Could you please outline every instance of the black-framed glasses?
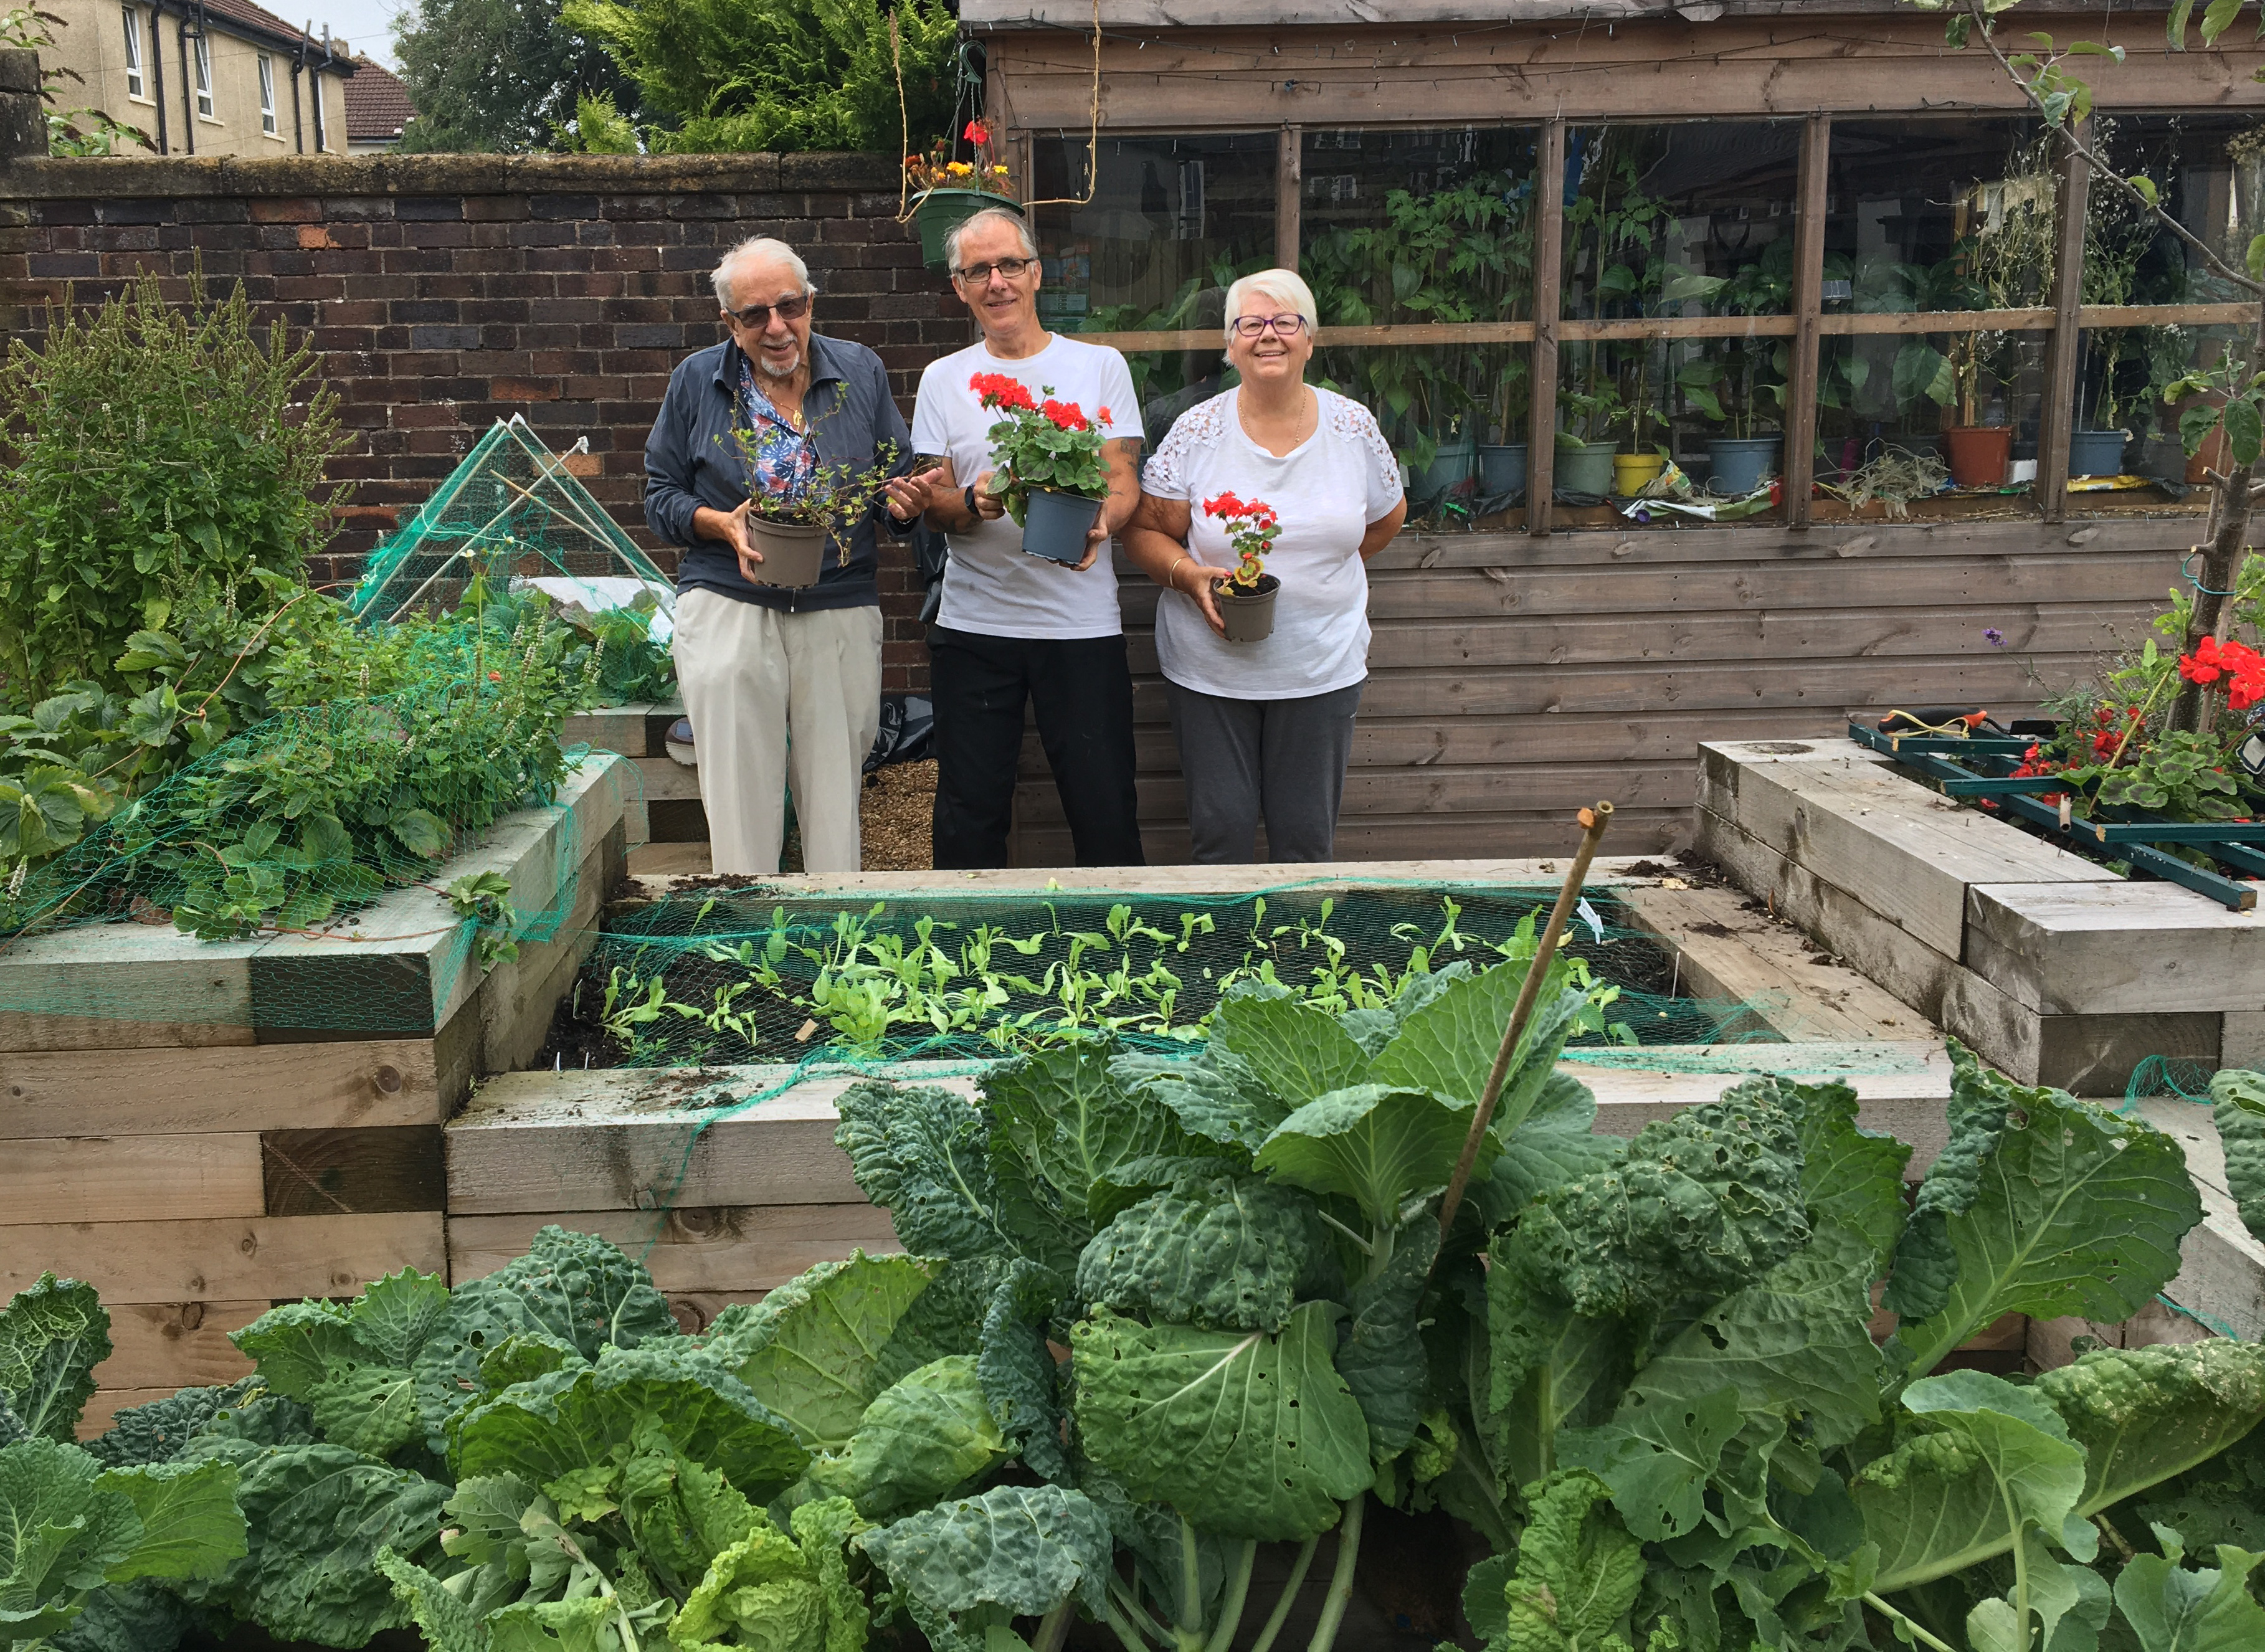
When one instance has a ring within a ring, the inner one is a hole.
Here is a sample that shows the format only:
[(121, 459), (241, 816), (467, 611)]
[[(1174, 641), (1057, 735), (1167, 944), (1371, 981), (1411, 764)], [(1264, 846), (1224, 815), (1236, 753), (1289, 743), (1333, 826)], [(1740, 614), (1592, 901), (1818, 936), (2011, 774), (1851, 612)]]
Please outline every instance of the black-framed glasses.
[(1010, 280), (1016, 279), (1031, 267), (1035, 260), (1018, 257), (1011, 257), (962, 267), (956, 272), (958, 278), (966, 284), (973, 286), (986, 285), (994, 271)]
[(811, 300), (809, 295), (797, 295), (782, 300), (774, 305), (753, 305), (736, 311), (726, 307), (725, 312), (740, 327), (757, 330), (766, 327), (774, 310), (782, 320), (790, 323), (801, 318), (810, 309)]
[(1236, 332), (1244, 338), (1256, 338), (1270, 330), (1285, 338), (1294, 338), (1305, 329), (1305, 324), (1303, 317), (1294, 314), (1285, 314), (1264, 317), (1249, 316), (1238, 317), (1233, 324)]

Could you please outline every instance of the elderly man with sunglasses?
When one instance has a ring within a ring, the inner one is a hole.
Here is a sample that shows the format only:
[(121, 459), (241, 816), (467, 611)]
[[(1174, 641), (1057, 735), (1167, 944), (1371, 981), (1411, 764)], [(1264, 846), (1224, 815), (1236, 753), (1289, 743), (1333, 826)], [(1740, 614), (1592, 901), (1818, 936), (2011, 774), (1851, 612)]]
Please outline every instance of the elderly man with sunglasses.
[[(954, 289), (983, 331), (981, 341), (929, 365), (921, 379), (914, 419), (914, 443), (921, 454), (941, 456), (941, 473), (923, 475), (929, 524), (947, 533), (950, 551), (937, 621), (929, 632), (939, 776), (932, 835), (937, 869), (1004, 867), (1027, 702), (1031, 702), (1081, 866), (1142, 864), (1135, 795), (1131, 685), (1114, 569), (1103, 550), (1137, 504), (1140, 419), (1130, 372), (1118, 351), (1048, 333), (1037, 319), (1038, 251), (1020, 215), (994, 207), (976, 213), (944, 237)], [(1103, 431), (1109, 496), (1075, 568), (1022, 552), (1020, 531), (993, 490), (988, 430), (999, 415), (983, 409), (970, 381), (978, 374), (1008, 375), (1038, 397), (1074, 404)]]
[[(765, 875), (777, 871), (783, 833), (783, 796), (790, 776), (808, 871), (861, 870), (858, 791), (879, 721), (882, 625), (876, 580), (878, 526), (908, 534), (932, 491), (926, 480), (910, 478), (910, 440), (878, 356), (863, 346), (812, 335), (814, 291), (805, 261), (777, 239), (754, 237), (727, 251), (711, 277), (729, 337), (677, 366), (646, 447), (645, 517), (655, 533), (681, 548), (673, 653), (696, 744), (715, 871)], [(846, 556), (828, 554), (818, 585), (797, 589), (768, 586), (747, 527), (754, 488), (785, 501), (811, 488), (819, 469), (846, 463), (890, 471), (883, 495), (849, 533)]]

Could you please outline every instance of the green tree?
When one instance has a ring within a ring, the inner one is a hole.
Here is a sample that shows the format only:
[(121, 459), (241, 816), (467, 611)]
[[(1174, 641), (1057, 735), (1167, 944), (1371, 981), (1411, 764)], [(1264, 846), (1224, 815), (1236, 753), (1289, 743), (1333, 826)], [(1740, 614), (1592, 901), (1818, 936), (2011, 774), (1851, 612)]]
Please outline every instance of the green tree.
[(637, 91), (601, 45), (561, 20), (557, 0), (419, 0), (397, 25), (396, 39), (404, 77), (419, 113), (404, 135), (404, 150), (524, 152), (552, 149), (586, 98), (611, 98), (612, 106), (634, 120), (637, 111)]
[(566, 0), (565, 25), (604, 44), (640, 90), (646, 110), (669, 119), (674, 129), (647, 134), (652, 148), (681, 152), (895, 149), (908, 134), (915, 146), (942, 131), (951, 114), (957, 19), (940, 0), (907, 0), (894, 11), (897, 40), (878, 0)]

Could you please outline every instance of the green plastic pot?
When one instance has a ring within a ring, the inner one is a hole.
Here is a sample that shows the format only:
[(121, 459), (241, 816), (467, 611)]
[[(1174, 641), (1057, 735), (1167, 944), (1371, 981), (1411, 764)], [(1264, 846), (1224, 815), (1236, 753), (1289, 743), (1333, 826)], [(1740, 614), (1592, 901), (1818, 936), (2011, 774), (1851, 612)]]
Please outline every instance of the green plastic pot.
[(1561, 444), (1555, 449), (1554, 492), (1561, 500), (1569, 494), (1603, 499), (1610, 496), (1613, 487), (1617, 444), (1610, 440), (1571, 446)]
[(914, 221), (921, 240), (924, 266), (941, 273), (948, 272), (943, 239), (946, 234), (980, 210), (996, 207), (1024, 216), (1023, 205), (1009, 198), (979, 189), (937, 188), (928, 191), (918, 199), (914, 209)]

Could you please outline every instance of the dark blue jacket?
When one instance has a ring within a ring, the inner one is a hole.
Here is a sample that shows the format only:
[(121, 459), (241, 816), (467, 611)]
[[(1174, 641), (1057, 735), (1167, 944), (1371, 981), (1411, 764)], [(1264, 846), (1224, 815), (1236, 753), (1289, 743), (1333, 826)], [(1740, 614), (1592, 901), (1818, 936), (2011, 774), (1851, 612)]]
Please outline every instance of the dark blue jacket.
[[(647, 522), (660, 537), (684, 549), (677, 579), (678, 590), (705, 589), (773, 609), (792, 611), (877, 605), (877, 523), (887, 522), (892, 532), (910, 534), (914, 524), (894, 524), (881, 496), (852, 534), (848, 559), (828, 555), (818, 586), (795, 591), (756, 586), (742, 578), (733, 552), (723, 542), (696, 537), (692, 521), (699, 506), (731, 512), (748, 497), (739, 455), (731, 433), (740, 412), (737, 396), (745, 357), (734, 341), (727, 340), (688, 357), (675, 369), (645, 449)], [(896, 454), (887, 473), (906, 474), (911, 466), (910, 435), (890, 392), (885, 370), (875, 353), (862, 345), (811, 336), (812, 377), (803, 407), (820, 463), (872, 462), (880, 442), (893, 442)]]

